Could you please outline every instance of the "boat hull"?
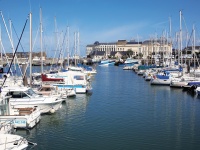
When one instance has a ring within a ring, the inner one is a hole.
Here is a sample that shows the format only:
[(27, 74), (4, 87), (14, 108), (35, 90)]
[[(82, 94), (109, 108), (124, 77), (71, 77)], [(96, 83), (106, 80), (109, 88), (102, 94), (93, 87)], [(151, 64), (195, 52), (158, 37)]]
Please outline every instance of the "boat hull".
[(1, 119), (0, 124), (3, 120), (3, 122), (13, 122), (15, 128), (32, 128), (38, 124), (41, 118), (41, 117), (42, 116), (38, 115), (33, 118), (29, 116), (0, 116), (0, 121)]
[(157, 75), (152, 77), (150, 82), (152, 86), (153, 85), (170, 85), (171, 81), (171, 78), (168, 76)]
[(74, 89), (76, 94), (86, 93), (86, 86), (84, 85), (73, 85), (59, 84), (53, 84), (53, 86), (57, 86), (59, 90), (66, 89), (66, 90), (73, 89)]
[(50, 113), (59, 109), (62, 105), (62, 100), (56, 100), (58, 101), (50, 102), (44, 102), (38, 103), (40, 102), (36, 103), (38, 102), (16, 102), (10, 101), (10, 105), (16, 107), (25, 108), (29, 107), (33, 107), (37, 106), (39, 109), (41, 113), (41, 114)]

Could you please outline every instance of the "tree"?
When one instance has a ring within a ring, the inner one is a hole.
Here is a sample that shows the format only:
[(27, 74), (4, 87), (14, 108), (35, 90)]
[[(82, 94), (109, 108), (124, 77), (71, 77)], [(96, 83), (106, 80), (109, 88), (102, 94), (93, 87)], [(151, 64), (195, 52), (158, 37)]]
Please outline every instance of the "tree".
[(133, 51), (130, 49), (127, 50), (127, 54), (130, 58), (133, 54)]
[(139, 53), (139, 57), (140, 59), (144, 56), (143, 55), (142, 53)]

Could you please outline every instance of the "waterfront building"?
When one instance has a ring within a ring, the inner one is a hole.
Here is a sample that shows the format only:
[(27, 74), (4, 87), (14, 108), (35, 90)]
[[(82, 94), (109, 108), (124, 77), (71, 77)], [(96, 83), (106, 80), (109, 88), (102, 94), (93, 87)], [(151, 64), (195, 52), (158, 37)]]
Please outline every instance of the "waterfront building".
[(101, 43), (97, 41), (93, 44), (87, 45), (86, 47), (86, 51), (87, 57), (89, 54), (92, 58), (95, 57), (101, 57), (112, 56), (117, 57), (115, 56), (117, 53), (117, 56), (121, 55), (127, 55), (128, 53), (128, 51), (132, 51), (132, 57), (136, 57), (139, 56), (144, 59), (152, 58), (158, 55), (161, 57), (166, 58), (167, 58), (172, 55), (172, 44), (167, 41), (166, 39), (162, 38), (163, 39), (153, 40), (147, 40), (143, 42), (137, 42), (134, 40), (129, 41), (125, 40), (118, 40), (117, 42), (105, 43)]
[(162, 58), (167, 58), (171, 57), (172, 53), (172, 44), (167, 41), (166, 39), (162, 39), (156, 40), (152, 39), (154, 40), (147, 40), (142, 43), (142, 50), (141, 52), (143, 56), (143, 59), (153, 58), (157, 57)]
[(88, 56), (95, 48), (94, 49), (95, 45), (93, 44), (89, 44), (91, 45), (87, 45), (86, 48), (86, 56)]
[(183, 54), (186, 56), (190, 56), (195, 53), (197, 54), (197, 57), (200, 57), (199, 53), (200, 55), (200, 46), (187, 46), (189, 47), (185, 47), (183, 50)]
[(129, 42), (125, 40), (119, 40), (116, 42), (104, 43), (100, 43), (97, 41), (93, 44), (87, 45), (86, 48), (86, 54), (91, 56), (94, 57), (105, 57), (110, 56), (119, 57), (127, 54), (127, 51), (131, 50), (133, 53), (132, 57), (133, 56), (137, 56), (139, 51), (140, 51), (142, 42), (129, 41)]

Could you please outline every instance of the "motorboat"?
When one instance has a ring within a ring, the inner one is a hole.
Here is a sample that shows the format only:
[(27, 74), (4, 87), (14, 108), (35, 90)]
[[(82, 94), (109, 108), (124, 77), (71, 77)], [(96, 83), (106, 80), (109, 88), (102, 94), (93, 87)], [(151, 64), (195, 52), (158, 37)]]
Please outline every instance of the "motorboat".
[(192, 89), (192, 91), (194, 87), (194, 91), (199, 85), (200, 87), (200, 81), (198, 80), (193, 80), (195, 81), (190, 81), (186, 84), (188, 85), (183, 86), (183, 91), (187, 91)]
[(132, 64), (130, 65), (137, 64), (138, 64), (139, 60), (131, 58), (127, 58), (124, 63), (125, 65)]
[(32, 128), (39, 122), (41, 118), (40, 113), (41, 115), (39, 108), (35, 107), (31, 107), (21, 108), (17, 106), (11, 106), (10, 103), (10, 97), (12, 96), (7, 97), (0, 101), (0, 123), (3, 124), (3, 123), (8, 125), (12, 123), (13, 124), (15, 128)]
[(133, 66), (125, 66), (124, 65), (123, 70), (132, 70), (133, 68)]
[(45, 80), (43, 80), (42, 84), (50, 84), (50, 85), (55, 87), (56, 89), (56, 91), (65, 91), (67, 96), (67, 97), (74, 96), (79, 93), (86, 93), (87, 87), (87, 82), (88, 77), (84, 72), (76, 71), (69, 71), (65, 72), (59, 72), (55, 74), (46, 74), (45, 76)]
[(66, 88), (67, 97), (75, 97), (76, 95), (76, 93), (74, 89), (72, 88), (68, 88), (67, 90)]
[(143, 75), (145, 72), (145, 70), (138, 70), (137, 73), (138, 75), (143, 76)]
[(107, 59), (105, 60), (101, 60), (100, 64), (98, 65), (101, 66), (114, 66), (115, 62), (114, 60)]
[(53, 84), (44, 84), (36, 90), (35, 91), (36, 93), (46, 96), (52, 96), (56, 97), (60, 98), (59, 97), (63, 99), (64, 100), (66, 100), (67, 97), (72, 97), (76, 96), (76, 93), (74, 89), (73, 88), (65, 89), (58, 89), (58, 87), (56, 86), (51, 85)]
[(65, 80), (61, 77), (54, 76), (56, 75), (54, 74), (41, 74), (42, 80), (44, 82), (48, 82), (53, 81), (58, 82), (62, 82)]
[(75, 93), (72, 90), (72, 89), (76, 91), (75, 92), (76, 94), (85, 93), (86, 93), (88, 81), (87, 80), (87, 75), (86, 75), (82, 72), (73, 71), (69, 71), (67, 72), (63, 72), (61, 73), (60, 71), (59, 76), (63, 76), (64, 78), (64, 84), (63, 82), (61, 83), (53, 83), (52, 85), (58, 88), (58, 90), (67, 89), (69, 91), (70, 88), (71, 90), (71, 92)]
[(171, 80), (170, 87), (179, 88), (181, 88), (187, 85), (189, 81), (185, 81), (181, 79), (183, 78), (174, 78)]
[(1, 96), (3, 98), (7, 96), (11, 96), (9, 100), (10, 104), (11, 107), (18, 108), (22, 108), (33, 107), (37, 106), (42, 114), (47, 113), (53, 113), (57, 110), (62, 106), (62, 99), (60, 98), (55, 97), (51, 96), (43, 96), (38, 94), (34, 92), (32, 88), (28, 87), (20, 86), (10, 86), (2, 88)]
[(152, 78), (154, 74), (153, 72), (146, 72), (148, 73), (144, 76), (145, 80), (146, 81), (150, 81)]
[(59, 97), (63, 98), (64, 97), (64, 93), (66, 95), (63, 90), (63, 92), (61, 92), (56, 89), (57, 88), (49, 84), (43, 84), (36, 90), (34, 90), (36, 93), (44, 96), (52, 96)]
[(97, 73), (96, 69), (95, 69), (91, 67), (87, 67), (89, 66), (85, 67), (84, 68), (83, 72), (87, 75), (95, 75)]
[(171, 79), (171, 77), (169, 73), (167, 72), (163, 72), (158, 74), (153, 75), (150, 81), (151, 85), (170, 85), (172, 77)]

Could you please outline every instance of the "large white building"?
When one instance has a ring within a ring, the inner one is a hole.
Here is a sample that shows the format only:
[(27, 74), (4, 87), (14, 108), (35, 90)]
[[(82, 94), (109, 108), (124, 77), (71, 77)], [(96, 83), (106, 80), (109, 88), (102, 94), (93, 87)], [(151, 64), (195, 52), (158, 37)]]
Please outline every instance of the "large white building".
[(122, 40), (118, 40), (117, 42), (107, 43), (103, 43), (95, 42), (94, 44), (88, 45), (86, 47), (86, 54), (89, 55), (92, 53), (95, 55), (94, 51), (96, 52), (100, 52), (99, 54), (103, 55), (104, 56), (110, 56), (111, 54), (115, 54), (113, 52), (117, 53), (118, 52), (123, 52), (132, 51), (133, 53), (132, 57), (140, 55), (143, 59), (147, 59), (148, 57), (152, 57), (156, 55), (161, 55), (159, 56), (167, 57), (171, 55), (172, 53), (172, 44), (170, 43), (165, 39), (160, 39), (162, 40), (147, 40), (143, 42), (130, 41)]
[(163, 40), (147, 40), (142, 43), (142, 49), (141, 54), (142, 52), (143, 56), (144, 59), (148, 57), (148, 56), (151, 57), (159, 55), (161, 57), (162, 57), (166, 58), (171, 57), (172, 53), (172, 44), (167, 41), (166, 39), (161, 39)]

